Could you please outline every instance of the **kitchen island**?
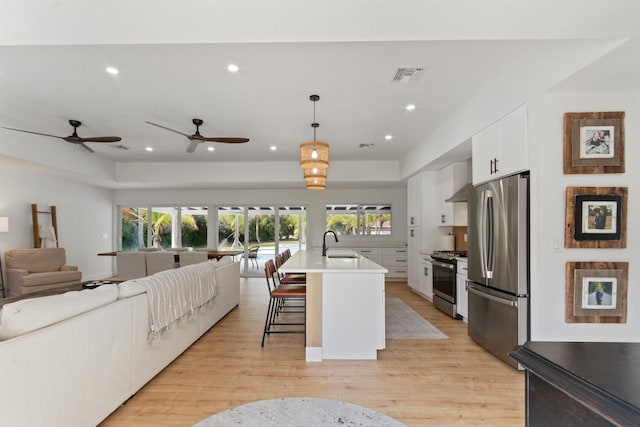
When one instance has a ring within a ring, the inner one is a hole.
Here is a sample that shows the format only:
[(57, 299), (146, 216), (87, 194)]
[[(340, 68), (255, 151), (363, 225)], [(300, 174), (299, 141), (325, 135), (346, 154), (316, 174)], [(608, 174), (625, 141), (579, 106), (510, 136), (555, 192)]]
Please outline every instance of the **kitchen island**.
[(387, 269), (352, 251), (329, 251), (327, 256), (323, 258), (321, 250), (311, 250), (297, 252), (280, 267), (280, 273), (307, 273), (306, 308), (306, 362), (317, 362), (327, 359), (377, 359), (377, 350), (385, 349), (385, 275)]

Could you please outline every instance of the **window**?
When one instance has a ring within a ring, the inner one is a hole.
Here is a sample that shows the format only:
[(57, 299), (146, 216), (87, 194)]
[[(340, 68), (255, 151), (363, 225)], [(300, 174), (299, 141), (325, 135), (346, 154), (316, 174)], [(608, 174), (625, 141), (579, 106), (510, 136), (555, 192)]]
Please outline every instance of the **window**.
[(331, 230), (340, 235), (391, 235), (391, 204), (333, 204), (326, 206), (326, 210), (327, 230)]
[(361, 208), (362, 232), (363, 235), (391, 235), (391, 205), (362, 205)]
[(181, 246), (185, 247), (202, 248), (207, 247), (208, 219), (208, 207), (181, 207), (181, 235), (182, 239)]
[(180, 245), (174, 244), (177, 229), (178, 222), (176, 222), (179, 208), (169, 207), (152, 207), (151, 214), (151, 229), (152, 233), (151, 242), (151, 246), (158, 246), (162, 248), (167, 248), (176, 247)]
[(132, 207), (123, 207), (120, 212), (121, 218), (121, 234), (122, 250), (128, 251), (131, 250), (136, 250), (140, 247), (145, 247), (147, 239), (147, 228), (148, 208)]
[(122, 250), (135, 250), (139, 248), (155, 246), (165, 248), (188, 246), (198, 248), (207, 247), (208, 221), (208, 207), (120, 207), (120, 213)]

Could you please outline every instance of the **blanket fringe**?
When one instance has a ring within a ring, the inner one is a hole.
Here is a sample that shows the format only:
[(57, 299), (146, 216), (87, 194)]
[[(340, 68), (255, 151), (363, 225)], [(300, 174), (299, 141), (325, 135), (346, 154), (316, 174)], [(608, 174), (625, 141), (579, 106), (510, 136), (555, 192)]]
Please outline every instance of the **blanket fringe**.
[(171, 270), (167, 270), (145, 278), (134, 280), (144, 287), (148, 297), (150, 331), (147, 339), (153, 346), (157, 346), (163, 337), (169, 336), (171, 326), (176, 323), (178, 327), (182, 327), (188, 322), (196, 321), (202, 309), (212, 307), (217, 293), (217, 287), (215, 277), (215, 266), (210, 263), (202, 263)]

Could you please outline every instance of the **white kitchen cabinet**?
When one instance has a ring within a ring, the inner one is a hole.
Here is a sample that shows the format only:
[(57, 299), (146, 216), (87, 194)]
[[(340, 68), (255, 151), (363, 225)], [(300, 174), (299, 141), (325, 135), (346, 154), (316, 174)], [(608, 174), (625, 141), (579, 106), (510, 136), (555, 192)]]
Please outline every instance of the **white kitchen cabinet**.
[(366, 248), (351, 248), (353, 251), (358, 253), (363, 256), (380, 265), (384, 266), (382, 254), (383, 254), (383, 249), (378, 247), (368, 247)]
[(419, 287), (420, 281), (420, 246), (421, 240), (420, 231), (420, 227), (411, 227), (408, 229), (407, 246), (408, 251), (407, 256), (407, 281), (410, 287), (415, 288)]
[(432, 267), (431, 256), (422, 254), (421, 259), (421, 283), (420, 287), (418, 291), (430, 301), (433, 301), (433, 286)]
[(397, 247), (393, 248), (382, 248), (382, 265), (389, 270), (386, 276), (388, 280), (406, 280), (408, 271), (408, 251), (407, 247)]
[(388, 273), (386, 273), (385, 278), (390, 281), (399, 280), (403, 281), (407, 279), (408, 261), (408, 248), (405, 246), (397, 246), (395, 247), (360, 247), (340, 248), (351, 250), (388, 269)]
[(421, 174), (419, 172), (407, 180), (407, 227), (415, 227), (420, 226), (421, 216)]
[(453, 165), (450, 165), (441, 169), (436, 173), (436, 198), (435, 207), (437, 210), (436, 217), (437, 225), (442, 226), (449, 226), (453, 225), (453, 203), (448, 203), (444, 201), (453, 194), (454, 180), (454, 169)]
[(528, 149), (527, 104), (520, 107), (487, 128), (472, 137), (473, 184), (474, 185), (528, 170)]
[(468, 312), (468, 290), (466, 281), (468, 276), (468, 264), (466, 259), (464, 260), (457, 258), (457, 274), (456, 281), (457, 303), (457, 313), (462, 317), (465, 322), (467, 322)]
[(468, 162), (456, 162), (445, 167), (437, 171), (436, 176), (436, 199), (435, 206), (437, 210), (436, 221), (438, 226), (466, 226), (466, 216), (456, 219), (455, 208), (456, 203), (446, 202), (447, 199), (469, 182), (468, 169)]

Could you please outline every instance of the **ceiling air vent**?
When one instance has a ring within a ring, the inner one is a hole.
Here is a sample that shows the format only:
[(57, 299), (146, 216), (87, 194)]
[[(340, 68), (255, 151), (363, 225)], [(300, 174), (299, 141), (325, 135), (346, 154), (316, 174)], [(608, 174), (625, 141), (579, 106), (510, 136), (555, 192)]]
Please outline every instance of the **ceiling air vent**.
[(360, 143), (359, 146), (359, 148), (363, 149), (367, 148), (371, 148), (375, 146), (375, 143)]
[(421, 77), (423, 73), (424, 69), (422, 68), (398, 68), (395, 72), (392, 81), (395, 82), (404, 83), (417, 82)]

